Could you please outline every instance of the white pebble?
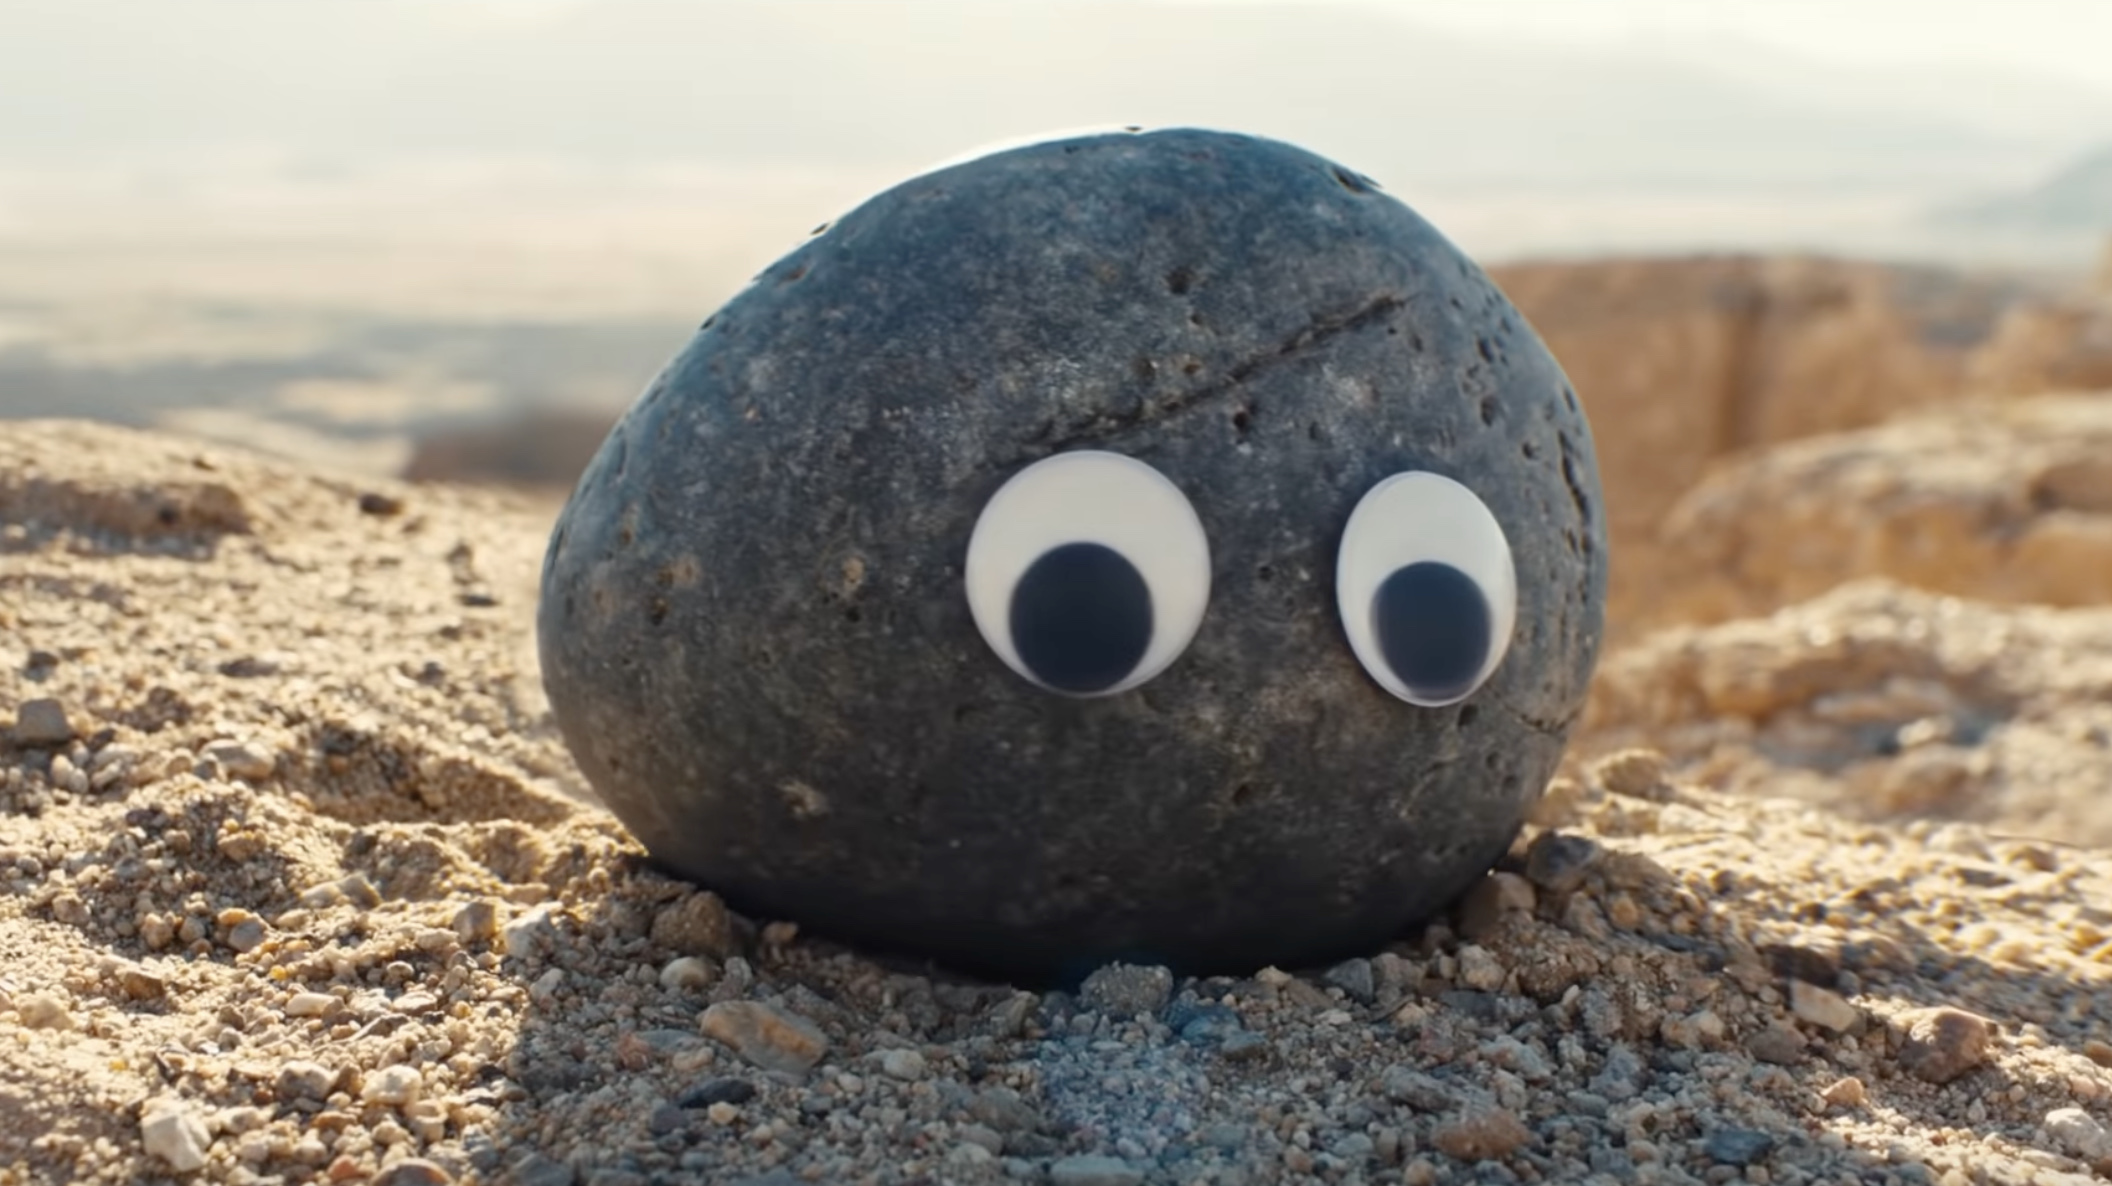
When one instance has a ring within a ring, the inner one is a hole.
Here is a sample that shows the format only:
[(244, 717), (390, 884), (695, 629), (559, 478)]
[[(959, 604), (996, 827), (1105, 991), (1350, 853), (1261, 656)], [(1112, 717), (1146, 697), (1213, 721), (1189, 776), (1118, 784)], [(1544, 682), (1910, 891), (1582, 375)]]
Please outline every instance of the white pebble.
[(888, 1049), (879, 1055), (879, 1064), (883, 1073), (892, 1078), (903, 1081), (914, 1081), (923, 1078), (927, 1069), (927, 1061), (921, 1053), (908, 1049)]
[(399, 1064), (383, 1068), (365, 1081), (360, 1096), (365, 1102), (389, 1106), (402, 1106), (417, 1102), (422, 1090), (422, 1077), (415, 1068)]
[(2112, 1133), (2081, 1108), (2066, 1107), (2049, 1112), (2043, 1121), (2046, 1131), (2063, 1151), (2081, 1160), (2093, 1162), (2112, 1158)]
[(715, 970), (704, 960), (696, 957), (684, 956), (671, 960), (659, 973), (659, 982), (663, 988), (670, 991), (697, 990), (709, 988), (717, 978)]
[(294, 993), (286, 1003), (285, 1010), (288, 1015), (294, 1017), (319, 1017), (328, 1012), (337, 1002), (337, 998), (331, 994), (309, 991)]
[(161, 1099), (149, 1103), (143, 1110), (140, 1128), (143, 1146), (148, 1154), (159, 1157), (180, 1174), (194, 1171), (204, 1166), (211, 1143), (205, 1122), (195, 1109), (181, 1101)]

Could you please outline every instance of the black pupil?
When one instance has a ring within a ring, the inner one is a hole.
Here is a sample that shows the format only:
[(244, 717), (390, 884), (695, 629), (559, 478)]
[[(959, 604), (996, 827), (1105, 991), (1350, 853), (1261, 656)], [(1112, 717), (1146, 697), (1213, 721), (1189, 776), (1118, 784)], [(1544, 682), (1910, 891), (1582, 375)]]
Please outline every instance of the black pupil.
[(1418, 695), (1441, 699), (1469, 691), (1489, 653), (1492, 627), (1488, 604), (1475, 582), (1458, 568), (1437, 562), (1417, 562), (1394, 571), (1379, 587), (1372, 606), (1372, 622), (1385, 660), (1397, 677)]
[(1061, 545), (1038, 558), (1021, 578), (1012, 596), (1009, 622), (1012, 640), (1022, 662), (1041, 682), (1061, 691), (1080, 694), (1104, 691), (1125, 679), (1143, 658), (1152, 636), (1152, 607), (1149, 589), (1137, 568), (1115, 550), (1093, 542)]

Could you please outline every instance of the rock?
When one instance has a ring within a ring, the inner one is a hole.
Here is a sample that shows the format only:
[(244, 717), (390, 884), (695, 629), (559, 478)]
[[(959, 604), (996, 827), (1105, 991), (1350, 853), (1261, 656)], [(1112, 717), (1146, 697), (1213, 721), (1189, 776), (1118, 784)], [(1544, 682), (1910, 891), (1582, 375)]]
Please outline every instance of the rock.
[(1837, 1034), (1847, 1032), (1861, 1020), (1861, 1012), (1837, 993), (1800, 980), (1791, 980), (1789, 996), (1791, 1011), (1799, 1020)]
[(1905, 1036), (1896, 1058), (1900, 1066), (1918, 1078), (1937, 1085), (1949, 1083), (1989, 1061), (1995, 1027), (1985, 1018), (1956, 1008), (1938, 1007), (1914, 1011), (1899, 1018)]
[(487, 942), (497, 934), (498, 911), (496, 903), (489, 900), (476, 900), (468, 903), (458, 909), (450, 921), (450, 926), (460, 942), (466, 945), (481, 942)]
[(1603, 757), (1593, 763), (1589, 773), (1591, 780), (1611, 794), (1653, 801), (1663, 801), (1669, 797), (1669, 788), (1665, 780), (1664, 756), (1656, 751), (1647, 749), (1627, 749)]
[(15, 1006), (21, 1025), (27, 1029), (72, 1030), (75, 1023), (65, 1002), (55, 995), (41, 992), (30, 992), (16, 999)]
[(1928, 590), (1990, 601), (2092, 606), (2112, 599), (2112, 410), (2100, 396), (2052, 397), (1960, 405), (1755, 454), (1722, 467), (1685, 494), (1670, 511), (1662, 534), (1667, 575), (1685, 574), (1664, 589), (1660, 621), (1706, 621), (1773, 612), (1853, 579), (1882, 577)]
[(1805, 1047), (1805, 1039), (1791, 1027), (1778, 1024), (1771, 1024), (1749, 1036), (1746, 1042), (1746, 1050), (1757, 1060), (1775, 1065), (1790, 1066), (1801, 1061)]
[(305, 1018), (323, 1016), (339, 1006), (339, 999), (332, 994), (310, 991), (300, 991), (290, 996), (285, 1005), (285, 1012), (290, 1017)]
[(1049, 1186), (1139, 1186), (1144, 1180), (1144, 1171), (1121, 1159), (1095, 1155), (1076, 1155), (1060, 1159), (1049, 1165), (1048, 1176)]
[(305, 1101), (323, 1102), (330, 1094), (337, 1077), (329, 1068), (312, 1061), (299, 1060), (286, 1063), (282, 1066), (277, 1077), (275, 1089), (276, 1098), (282, 1103)]
[(1374, 999), (1376, 991), (1373, 965), (1369, 959), (1357, 958), (1341, 962), (1328, 970), (1324, 978), (1327, 984), (1340, 988), (1352, 999), (1362, 1003), (1369, 1003)]
[(23, 701), (17, 708), (13, 739), (17, 746), (25, 748), (53, 748), (67, 744), (76, 736), (60, 701), (52, 698), (39, 698)]
[(677, 1106), (690, 1109), (706, 1108), (716, 1103), (745, 1104), (757, 1096), (757, 1088), (748, 1080), (731, 1077), (716, 1077), (686, 1089), (675, 1098)]
[(1467, 989), (1482, 992), (1495, 992), (1503, 986), (1507, 971), (1491, 952), (1477, 945), (1465, 943), (1458, 951), (1458, 980)]
[(1581, 885), (1585, 876), (1599, 859), (1603, 851), (1598, 842), (1587, 837), (1551, 831), (1536, 836), (1527, 849), (1526, 876), (1534, 885), (1556, 894), (1571, 893)]
[(227, 776), (255, 782), (270, 778), (276, 767), (276, 758), (246, 743), (232, 740), (220, 740), (207, 744), (204, 754), (217, 763)]
[(371, 1179), (371, 1186), (448, 1186), (455, 1181), (453, 1174), (436, 1162), (422, 1158), (407, 1158), (387, 1166)]
[(711, 1005), (699, 1021), (703, 1034), (732, 1048), (736, 1054), (763, 1069), (798, 1075), (812, 1068), (826, 1052), (829, 1043), (820, 1029), (807, 1018), (755, 1001), (725, 1001)]
[(653, 919), (650, 930), (652, 941), (661, 947), (688, 955), (723, 960), (737, 953), (732, 918), (723, 901), (716, 894), (700, 891), (684, 895), (660, 910)]
[(1862, 1106), (1867, 1100), (1867, 1092), (1865, 1086), (1860, 1079), (1850, 1076), (1837, 1081), (1823, 1090), (1821, 1094), (1826, 1103), (1832, 1106), (1844, 1108), (1856, 1108)]
[(1704, 1152), (1715, 1163), (1743, 1168), (1764, 1160), (1773, 1150), (1776, 1140), (1767, 1133), (1752, 1130), (1725, 1128), (1710, 1133), (1704, 1140)]
[(392, 1107), (403, 1107), (416, 1102), (421, 1097), (423, 1085), (421, 1073), (414, 1067), (399, 1064), (384, 1067), (365, 1079), (360, 1094), (364, 1102)]
[(1437, 1126), (1432, 1133), (1431, 1142), (1441, 1152), (1458, 1160), (1470, 1162), (1502, 1159), (1530, 1142), (1531, 1132), (1519, 1118), (1505, 1108), (1485, 1107), (1470, 1110)]
[(1458, 1105), (1458, 1097), (1452, 1089), (1428, 1075), (1400, 1065), (1386, 1067), (1381, 1076), (1381, 1089), (1387, 1098), (1410, 1106), (1420, 1111), (1434, 1113), (1447, 1111)]
[(910, 1082), (922, 1079), (927, 1071), (927, 1063), (923, 1055), (915, 1050), (903, 1049), (888, 1049), (879, 1055), (878, 1061), (883, 1074), (900, 1081)]
[(1531, 914), (1537, 903), (1537, 896), (1531, 882), (1516, 874), (1498, 871), (1488, 875), (1471, 888), (1459, 907), (1459, 933), (1464, 939), (1479, 940), (1493, 936), (1508, 918)]
[(1085, 978), (1079, 989), (1079, 1000), (1085, 1008), (1119, 1017), (1154, 1015), (1166, 1007), (1172, 991), (1174, 978), (1170, 970), (1161, 966), (1139, 966), (1117, 963), (1099, 968)]
[(658, 978), (662, 987), (670, 991), (697, 991), (711, 987), (718, 979), (718, 970), (706, 960), (691, 956), (684, 956), (672, 960), (662, 968)]
[(2058, 1151), (2092, 1164), (2112, 1159), (2112, 1135), (2103, 1124), (2079, 1107), (2064, 1107), (2048, 1113), (2044, 1118), (2043, 1127)]
[[(1333, 162), (1266, 140), (1190, 129), (1053, 140), (926, 173), (873, 198), (769, 268), (693, 337), (609, 434), (558, 519), (538, 605), (541, 669), (555, 717), (586, 779), (659, 861), (705, 885), (739, 887), (744, 911), (1006, 980), (1061, 982), (1115, 960), (1200, 972), (1327, 963), (1366, 950), (1450, 905), (1500, 854), (1559, 760), (1597, 657), (1606, 556), (1592, 435), (1559, 366), (1487, 277), (1402, 204)], [(1050, 543), (1011, 533), (971, 606), (962, 564), (979, 523), (1026, 467), (1054, 456), (1128, 490), (1111, 516), (1069, 502), (1120, 587), (1144, 589), (1142, 617), (1094, 619), (1107, 659), (1065, 695), (1024, 676), (1007, 609)], [(1500, 658), (1470, 630), (1447, 671), (1416, 669), (1427, 705), (1405, 703), (1371, 626), (1380, 581), (1405, 564), (1369, 556), (1351, 585), (1334, 587), (1351, 513), (1381, 482), (1409, 467), (1457, 477), (1387, 488), (1477, 524), (1496, 519), (1514, 578), (1467, 576), (1465, 553), (1414, 575), (1448, 582), (1461, 613), (1509, 639)], [(1365, 599), (1347, 618), (1364, 650), (1345, 644), (1341, 598)]]
[(149, 1102), (142, 1108), (140, 1130), (143, 1147), (148, 1154), (160, 1158), (178, 1173), (189, 1173), (204, 1167), (212, 1142), (204, 1117), (196, 1107), (184, 1101), (164, 1097)]

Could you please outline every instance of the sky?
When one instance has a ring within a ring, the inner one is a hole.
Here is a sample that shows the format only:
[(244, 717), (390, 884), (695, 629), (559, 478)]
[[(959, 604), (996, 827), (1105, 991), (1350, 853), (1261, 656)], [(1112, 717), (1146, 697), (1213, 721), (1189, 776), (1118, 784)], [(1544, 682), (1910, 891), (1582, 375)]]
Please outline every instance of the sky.
[[(1833, 65), (1888, 68), (1922, 66), (2013, 71), (2112, 92), (2112, 63), (2104, 48), (2112, 45), (2112, 5), (2099, 0), (1361, 0), (1369, 5), (1419, 22), (1469, 32), (1519, 33), (1568, 43), (1645, 44), (1661, 39), (1738, 39)], [(1183, 0), (1187, 2), (1241, 3), (1255, 0)]]

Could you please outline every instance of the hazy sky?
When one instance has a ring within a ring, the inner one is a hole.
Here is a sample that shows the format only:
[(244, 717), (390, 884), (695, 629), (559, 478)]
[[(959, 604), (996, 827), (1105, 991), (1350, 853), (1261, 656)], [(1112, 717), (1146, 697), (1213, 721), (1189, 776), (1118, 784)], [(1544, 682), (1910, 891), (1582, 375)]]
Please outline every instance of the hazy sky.
[[(1510, 32), (1558, 40), (1606, 43), (1645, 42), (1669, 36), (1734, 37), (1820, 61), (1843, 65), (1980, 67), (2051, 76), (2099, 90), (2112, 91), (2112, 4), (2102, 0), (1355, 0), (1423, 23), (1476, 32)], [(1258, 0), (1176, 0), (1188, 3), (1252, 3)]]

